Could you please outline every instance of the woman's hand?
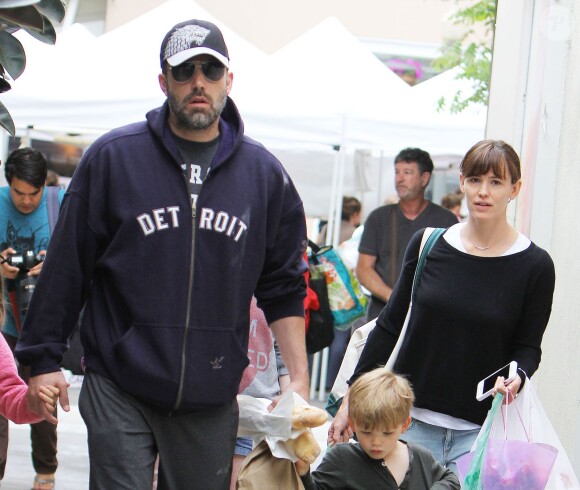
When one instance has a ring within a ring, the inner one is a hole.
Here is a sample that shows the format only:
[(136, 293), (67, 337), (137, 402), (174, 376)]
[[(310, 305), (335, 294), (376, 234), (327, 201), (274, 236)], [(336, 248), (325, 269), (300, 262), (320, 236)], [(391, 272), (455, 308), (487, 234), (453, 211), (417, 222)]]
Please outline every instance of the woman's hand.
[(332, 448), (336, 443), (347, 442), (352, 438), (353, 434), (348, 419), (348, 390), (343, 399), (342, 403), (329, 428), (327, 442)]
[(513, 381), (506, 385), (504, 377), (498, 377), (492, 393), (495, 396), (496, 393), (501, 393), (505, 398), (504, 403), (507, 404), (511, 403), (515, 398), (520, 388), (522, 380), (519, 375), (516, 375)]

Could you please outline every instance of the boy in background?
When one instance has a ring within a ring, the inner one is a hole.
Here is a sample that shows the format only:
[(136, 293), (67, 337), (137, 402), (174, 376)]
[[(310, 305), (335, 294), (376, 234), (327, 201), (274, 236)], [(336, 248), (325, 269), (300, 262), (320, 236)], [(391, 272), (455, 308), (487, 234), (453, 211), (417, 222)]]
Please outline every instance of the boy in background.
[(445, 490), (460, 490), (460, 484), (454, 473), (440, 465), (427, 450), (420, 446), (399, 441), (399, 436), (406, 431), (411, 422), (410, 412), (414, 397), (410, 384), (406, 379), (380, 367), (363, 375), (351, 385), (349, 400), (349, 422), (357, 437), (358, 443), (339, 444), (328, 450), (318, 468), (311, 474), (309, 465), (301, 460), (296, 463), (296, 468), (307, 490), (318, 489), (348, 489), (352, 490), (374, 488), (420, 490), (430, 489)]
[[(253, 296), (250, 309), (250, 331), (248, 345), (248, 356), (250, 363), (243, 372), (238, 393), (258, 398), (276, 399), (287, 389), (290, 383), (289, 371), (284, 363), (278, 346), (269, 327), (263, 311), (257, 305), (257, 299)], [(232, 474), (230, 486), (230, 490), (235, 490), (241, 466), (253, 447), (252, 438), (242, 437), (237, 437), (232, 466)]]

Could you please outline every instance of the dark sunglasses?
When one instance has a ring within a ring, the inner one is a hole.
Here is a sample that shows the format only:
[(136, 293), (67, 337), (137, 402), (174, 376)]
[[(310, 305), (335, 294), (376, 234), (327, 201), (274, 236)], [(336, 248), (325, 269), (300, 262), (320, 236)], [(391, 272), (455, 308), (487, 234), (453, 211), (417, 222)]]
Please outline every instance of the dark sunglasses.
[(193, 78), (196, 68), (197, 67), (201, 68), (203, 75), (207, 80), (215, 82), (222, 79), (226, 70), (226, 67), (218, 61), (203, 61), (201, 62), (186, 62), (174, 67), (170, 67), (173, 79), (179, 83), (184, 83), (189, 81)]

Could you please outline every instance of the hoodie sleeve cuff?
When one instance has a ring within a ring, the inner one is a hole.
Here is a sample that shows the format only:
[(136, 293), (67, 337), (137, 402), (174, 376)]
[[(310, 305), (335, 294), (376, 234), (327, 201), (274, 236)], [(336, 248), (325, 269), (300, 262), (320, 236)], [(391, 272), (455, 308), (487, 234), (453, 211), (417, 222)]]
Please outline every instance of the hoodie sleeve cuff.
[(298, 298), (292, 299), (284, 298), (284, 300), (261, 306), (258, 304), (263, 310), (269, 325), (270, 324), (280, 319), (290, 317), (305, 317), (304, 302), (303, 298)]

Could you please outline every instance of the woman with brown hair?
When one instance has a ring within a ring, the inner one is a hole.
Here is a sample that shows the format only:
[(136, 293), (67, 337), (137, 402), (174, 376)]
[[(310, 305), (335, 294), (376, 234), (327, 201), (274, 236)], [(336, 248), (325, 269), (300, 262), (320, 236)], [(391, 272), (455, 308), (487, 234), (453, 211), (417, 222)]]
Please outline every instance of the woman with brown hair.
[[(401, 438), (426, 446), (440, 463), (456, 472), (456, 460), (469, 451), (490, 408), (491, 400), (476, 401), (477, 382), (512, 361), (518, 362), (518, 375), (506, 388), (515, 396), (527, 376), (532, 376), (540, 364), (542, 337), (550, 316), (555, 279), (554, 265), (548, 253), (533, 243), (509, 224), (506, 215), (508, 203), (517, 197), (522, 185), (519, 159), (512, 147), (503, 141), (485, 140), (474, 145), (466, 154), (461, 164), (460, 184), (469, 210), (467, 221), (451, 226), (434, 245), (426, 262), (413, 305), (412, 315), (394, 368), (395, 372), (409, 377), (416, 395), (411, 426)], [(372, 331), (350, 382), (387, 360), (398, 338), (408, 309), (423, 230), (415, 234), (407, 249), (402, 271), (390, 300), (379, 316), (376, 328)], [(346, 424), (348, 393), (329, 430), (329, 443), (345, 441), (352, 435)]]

